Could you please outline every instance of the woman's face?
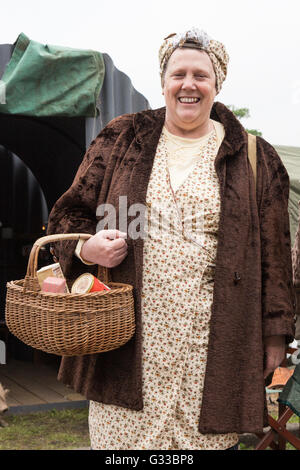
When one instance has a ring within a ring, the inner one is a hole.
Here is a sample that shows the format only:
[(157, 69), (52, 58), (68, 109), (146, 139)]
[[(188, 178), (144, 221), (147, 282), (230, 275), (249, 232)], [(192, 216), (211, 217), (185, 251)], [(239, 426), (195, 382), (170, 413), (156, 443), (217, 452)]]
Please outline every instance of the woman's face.
[(163, 84), (163, 94), (165, 98), (166, 108), (166, 121), (170, 123), (174, 126), (186, 130), (193, 130), (204, 125), (209, 122), (211, 110), (216, 94), (216, 90), (215, 86), (216, 80), (215, 74), (212, 63), (207, 53), (196, 49), (186, 48), (177, 48), (171, 56), (168, 62)]

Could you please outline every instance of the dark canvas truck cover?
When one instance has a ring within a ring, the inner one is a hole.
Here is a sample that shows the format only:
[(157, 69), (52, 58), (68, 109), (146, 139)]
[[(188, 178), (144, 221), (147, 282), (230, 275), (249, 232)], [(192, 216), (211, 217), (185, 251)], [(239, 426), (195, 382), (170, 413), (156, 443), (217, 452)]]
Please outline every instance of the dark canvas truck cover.
[[(23, 278), (27, 268), (28, 249), (36, 239), (43, 235), (42, 228), (47, 221), (48, 213), (57, 199), (71, 184), (77, 169), (90, 143), (107, 123), (114, 118), (125, 113), (139, 112), (150, 107), (146, 98), (133, 87), (131, 80), (126, 74), (117, 69), (109, 55), (104, 53), (40, 44), (21, 33), (14, 44), (0, 44), (0, 171), (2, 178), (0, 208), (0, 323), (4, 316), (5, 288), (7, 280)], [(27, 353), (18, 345), (19, 357), (24, 359)], [(48, 68), (52, 70), (48, 80)]]

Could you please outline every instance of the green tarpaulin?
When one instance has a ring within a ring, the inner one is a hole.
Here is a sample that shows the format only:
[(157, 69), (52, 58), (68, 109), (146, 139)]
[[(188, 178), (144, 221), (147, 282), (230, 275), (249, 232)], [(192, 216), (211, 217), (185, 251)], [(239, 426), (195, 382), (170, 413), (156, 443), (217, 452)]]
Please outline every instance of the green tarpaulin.
[(274, 146), (274, 147), (280, 156), (284, 165), (288, 172), (290, 180), (290, 189), (289, 206), (290, 224), (292, 243), (294, 242), (296, 232), (298, 224), (299, 212), (300, 190), (300, 147), (278, 146)]
[(104, 61), (101, 53), (90, 50), (80, 50), (58, 46), (44, 45), (31, 40), (22, 32), (17, 39), (11, 59), (6, 68), (0, 83), (1, 92), (0, 113), (36, 116), (66, 116), (73, 117), (78, 116), (93, 117), (97, 115), (96, 104), (103, 82), (105, 71)]
[(280, 394), (278, 400), (281, 403), (291, 408), (296, 415), (300, 417), (300, 363), (298, 363), (295, 368), (294, 373), (290, 378), (286, 384), (283, 390)]

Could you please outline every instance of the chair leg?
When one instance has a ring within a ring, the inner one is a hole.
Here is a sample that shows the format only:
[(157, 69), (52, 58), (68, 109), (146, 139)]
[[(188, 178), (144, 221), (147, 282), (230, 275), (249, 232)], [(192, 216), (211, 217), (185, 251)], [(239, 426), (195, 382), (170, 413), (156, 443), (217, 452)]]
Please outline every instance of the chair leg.
[[(271, 428), (265, 435), (257, 435), (262, 438), (256, 446), (255, 450), (265, 450), (268, 446), (275, 450), (284, 450), (286, 445), (286, 441), (290, 442), (293, 446), (299, 449), (300, 445), (300, 440), (287, 430), (285, 426), (287, 422), (293, 414), (292, 410), (284, 405), (284, 410), (277, 421), (269, 415), (268, 416), (269, 426), (270, 424)], [(278, 445), (275, 441), (276, 435), (278, 435)]]
[(279, 419), (280, 420), (276, 421), (271, 417), (269, 415), (269, 422), (273, 429), (277, 432), (279, 436), (283, 436), (284, 440), (289, 442), (290, 443), (298, 450), (300, 450), (300, 440), (296, 436), (286, 429), (286, 424), (287, 422), (293, 414), (293, 412), (291, 409), (287, 408), (283, 414)]
[(278, 446), (274, 440), (276, 436), (276, 435), (272, 429), (267, 432), (268, 433), (262, 434), (255, 434), (259, 437), (261, 437), (261, 439), (255, 448), (255, 450), (266, 450), (267, 447), (271, 447), (274, 450), (278, 450)]
[[(286, 444), (287, 442), (284, 436), (280, 433), (279, 435), (278, 433), (278, 446), (279, 450), (286, 450)], [(279, 403), (278, 408), (278, 422), (280, 422), (280, 418), (283, 414), (286, 408), (285, 404)]]

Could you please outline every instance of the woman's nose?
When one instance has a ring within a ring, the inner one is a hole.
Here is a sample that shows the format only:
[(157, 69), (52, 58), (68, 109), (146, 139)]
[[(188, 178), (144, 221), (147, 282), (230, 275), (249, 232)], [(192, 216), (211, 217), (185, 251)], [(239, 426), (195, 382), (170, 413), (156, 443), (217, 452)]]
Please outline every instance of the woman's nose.
[(183, 89), (195, 89), (195, 82), (193, 77), (186, 76), (183, 81), (182, 88)]

